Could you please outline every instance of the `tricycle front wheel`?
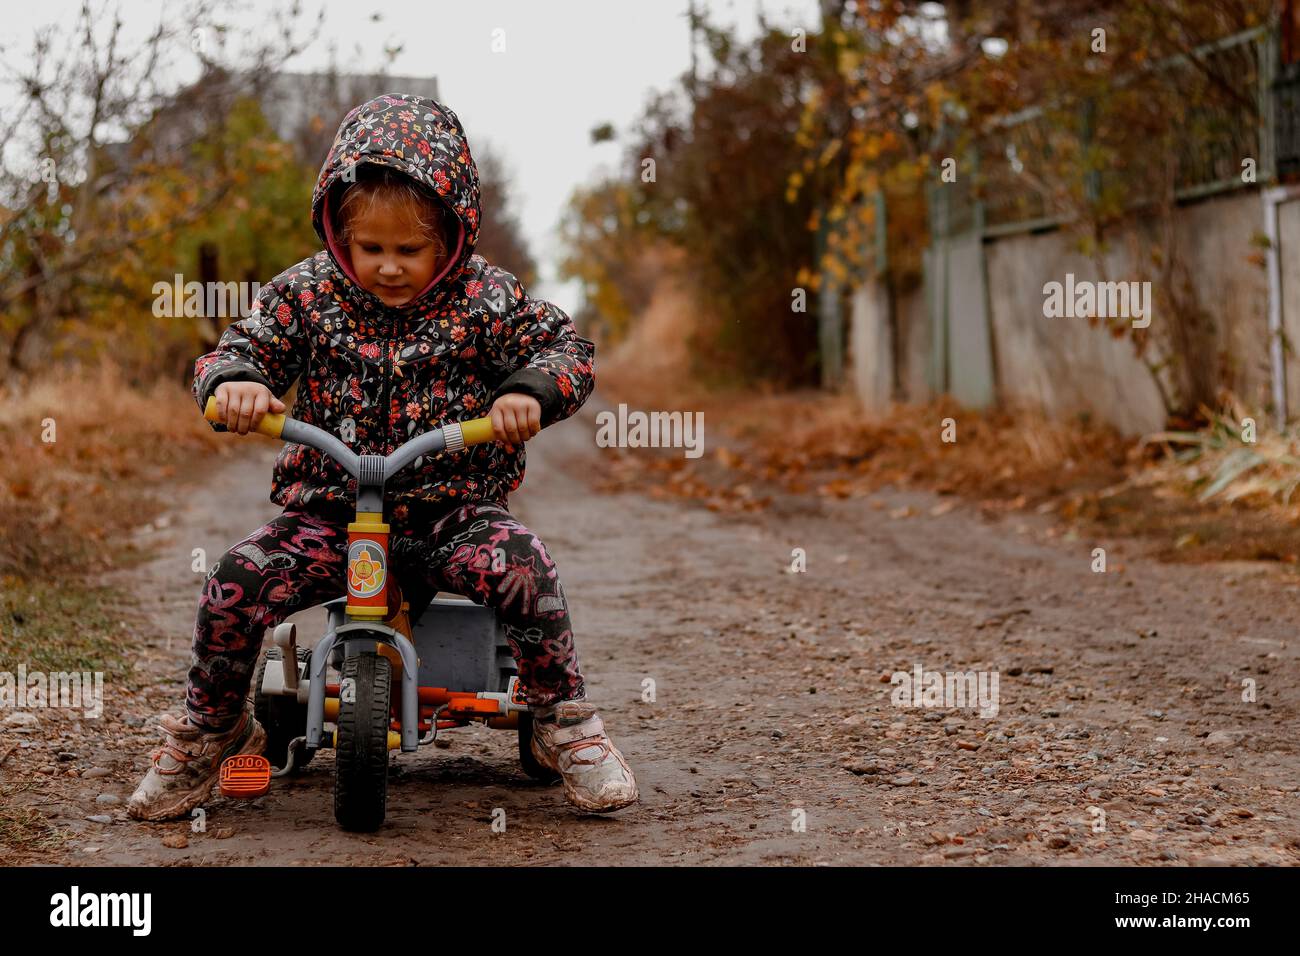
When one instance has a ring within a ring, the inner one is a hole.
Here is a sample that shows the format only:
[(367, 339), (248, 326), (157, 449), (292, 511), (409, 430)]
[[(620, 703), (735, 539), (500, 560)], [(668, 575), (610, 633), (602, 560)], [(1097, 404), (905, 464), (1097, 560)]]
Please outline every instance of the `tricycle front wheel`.
[(385, 819), (388, 766), (388, 734), (390, 722), (391, 666), (389, 660), (373, 652), (364, 652), (344, 660), (341, 670), (340, 699), (337, 729), (335, 792), (335, 819), (344, 830), (364, 832), (377, 830)]

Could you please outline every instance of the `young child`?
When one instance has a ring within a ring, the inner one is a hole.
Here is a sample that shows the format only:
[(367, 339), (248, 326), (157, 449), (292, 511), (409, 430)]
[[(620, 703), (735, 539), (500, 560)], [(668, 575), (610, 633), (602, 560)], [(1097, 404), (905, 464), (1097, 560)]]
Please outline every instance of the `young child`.
[[(286, 406), (278, 399), (299, 379), (293, 416), (332, 432), (358, 453), (386, 454), (429, 428), (490, 414), (497, 441), (416, 461), (387, 485), (394, 575), (415, 609), (441, 589), (459, 593), (497, 610), (534, 717), (534, 755), (560, 774), (566, 799), (588, 812), (626, 808), (639, 798), (634, 776), (585, 697), (565, 597), (554, 562), (541, 541), (508, 512), (507, 499), (524, 475), (524, 442), (546, 426), (575, 414), (593, 389), (593, 344), (577, 334), (568, 315), (550, 303), (529, 297), (515, 277), (474, 254), (481, 226), (478, 176), (461, 123), (451, 109), (419, 96), (382, 95), (349, 112), (340, 127), (313, 192), (313, 223), (326, 248), (278, 275), (261, 291), (252, 315), (228, 327), (214, 351), (197, 359), (193, 393), (201, 409), (214, 394), (226, 429), (243, 434)], [(330, 459), (306, 445), (285, 444), (275, 464), (271, 496), (284, 512), (225, 553), (208, 573), (199, 602), (184, 717), (162, 716), (164, 740), (127, 807), (137, 820), (181, 817), (208, 797), (226, 756), (261, 752), (266, 738), (246, 698), (264, 634), (294, 612), (345, 594), (346, 525), (354, 511), (356, 482)]]

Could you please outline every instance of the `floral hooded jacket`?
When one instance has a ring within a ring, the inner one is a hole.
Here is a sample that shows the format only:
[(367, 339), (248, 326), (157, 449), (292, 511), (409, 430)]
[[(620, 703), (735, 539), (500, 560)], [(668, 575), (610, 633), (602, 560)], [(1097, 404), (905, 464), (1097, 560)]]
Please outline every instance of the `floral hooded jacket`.
[[(543, 427), (575, 414), (594, 386), (594, 343), (578, 335), (569, 316), (551, 303), (529, 297), (515, 276), (473, 253), (480, 233), (480, 186), (463, 127), (453, 111), (433, 100), (411, 95), (381, 95), (346, 114), (317, 180), (312, 201), (313, 226), (326, 248), (286, 270), (261, 289), (251, 314), (227, 327), (214, 351), (197, 359), (192, 391), (201, 408), (222, 381), (259, 381), (280, 397), (301, 377), (292, 416), (336, 434), (357, 453), (388, 454), (413, 437), (440, 425), (485, 416), (498, 395), (521, 391), (540, 401)], [(331, 208), (354, 163), (378, 163), (400, 170), (440, 197), (453, 212), (458, 228), (449, 265), (407, 305), (392, 308), (359, 285), (346, 252), (333, 236)], [(399, 516), (407, 506), (444, 508), (466, 500), (502, 500), (522, 482), (526, 455), (493, 442), (417, 460), (390, 479), (385, 494)], [(356, 481), (332, 460), (310, 447), (288, 442), (276, 460), (270, 499), (286, 508), (331, 509), (355, 501)]]

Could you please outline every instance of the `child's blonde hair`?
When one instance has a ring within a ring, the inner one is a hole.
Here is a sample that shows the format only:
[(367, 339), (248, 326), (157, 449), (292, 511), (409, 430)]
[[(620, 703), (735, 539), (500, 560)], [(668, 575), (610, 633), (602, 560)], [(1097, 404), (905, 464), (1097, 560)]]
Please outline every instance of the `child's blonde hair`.
[(368, 212), (378, 200), (397, 206), (416, 225), (420, 235), (434, 244), (438, 262), (447, 258), (449, 238), (455, 226), (445, 205), (408, 176), (390, 167), (373, 163), (363, 163), (356, 169), (356, 182), (346, 183), (334, 207), (334, 232), (341, 244), (350, 245), (353, 240), (353, 224), (358, 217)]

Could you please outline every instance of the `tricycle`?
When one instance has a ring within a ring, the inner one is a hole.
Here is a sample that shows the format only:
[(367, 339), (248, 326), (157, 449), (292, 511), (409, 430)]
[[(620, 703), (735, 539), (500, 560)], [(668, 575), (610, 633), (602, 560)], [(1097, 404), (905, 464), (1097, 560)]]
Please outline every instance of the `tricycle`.
[[(255, 431), (281, 440), (309, 445), (328, 455), (357, 480), (355, 520), (347, 526), (346, 596), (323, 603), (327, 618), (324, 635), (310, 648), (298, 644), (297, 624), (285, 621), (273, 630), (273, 644), (261, 655), (251, 687), (255, 715), (267, 733), (264, 754), (231, 756), (220, 767), (220, 790), (227, 797), (256, 797), (268, 792), (271, 779), (298, 772), (324, 747), (335, 751), (334, 808), (337, 824), (349, 831), (375, 831), (385, 821), (390, 750), (410, 752), (435, 741), (439, 732), (479, 721), (491, 728), (517, 731), (520, 763), (527, 775), (549, 784), (559, 777), (537, 761), (531, 750), (532, 715), (520, 688), (515, 663), (494, 611), (457, 595), (434, 597), (413, 614), (392, 571), (388, 545), (390, 527), (385, 520), (385, 484), (399, 470), (420, 458), (493, 440), (490, 417), (449, 424), (415, 437), (387, 455), (358, 454), (326, 430), (281, 414), (265, 414)], [(220, 421), (213, 397), (204, 410), (208, 421)]]

